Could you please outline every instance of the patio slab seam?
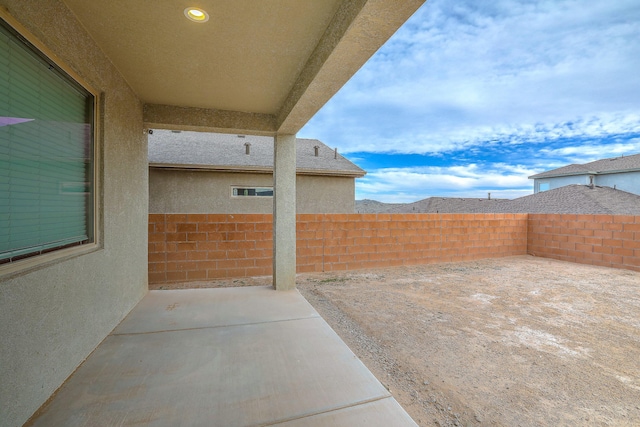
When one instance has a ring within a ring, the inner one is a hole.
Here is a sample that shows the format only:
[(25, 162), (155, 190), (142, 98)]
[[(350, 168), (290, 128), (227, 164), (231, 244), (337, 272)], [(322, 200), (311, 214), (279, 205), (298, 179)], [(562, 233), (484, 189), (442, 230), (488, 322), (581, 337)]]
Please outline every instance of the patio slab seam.
[(266, 423), (262, 424), (258, 424), (251, 427), (267, 427), (276, 426), (293, 421), (300, 420), (334, 412), (337, 412), (345, 409), (352, 408), (383, 400), (392, 398), (391, 394), (385, 395), (352, 403), (344, 405), (336, 406), (332, 408), (301, 415), (286, 418), (278, 420), (270, 421)]
[(233, 327), (237, 327), (257, 325), (276, 323), (288, 322), (318, 318), (322, 317), (319, 315), (312, 315), (314, 316), (298, 317), (299, 318), (283, 319), (260, 322), (237, 323), (233, 324), (219, 325), (174, 329), (164, 329), (152, 331), (134, 332), (124, 332), (120, 333), (114, 332), (109, 335), (111, 336), (127, 336), (144, 335), (168, 332), (174, 332), (198, 330), (209, 329), (216, 329)]

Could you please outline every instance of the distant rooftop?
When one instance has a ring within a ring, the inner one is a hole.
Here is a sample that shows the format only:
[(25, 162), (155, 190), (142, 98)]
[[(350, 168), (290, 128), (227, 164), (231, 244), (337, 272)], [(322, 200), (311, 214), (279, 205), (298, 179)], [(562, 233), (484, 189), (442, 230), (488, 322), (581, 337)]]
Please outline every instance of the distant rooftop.
[(567, 185), (559, 188), (538, 193), (512, 200), (503, 206), (502, 213), (551, 213), (598, 214), (631, 215), (640, 215), (640, 196), (608, 187), (580, 185)]
[(543, 172), (529, 177), (531, 179), (549, 178), (563, 176), (591, 174), (589, 175), (607, 174), (640, 170), (640, 153), (634, 155), (617, 157), (598, 160), (589, 163), (581, 164), (573, 164), (552, 170)]
[(640, 215), (640, 196), (608, 187), (580, 185), (569, 185), (563, 187), (526, 196), (511, 200), (503, 199), (455, 198), (434, 197), (407, 204), (391, 204), (385, 209), (369, 200), (361, 201), (356, 201), (356, 211), (360, 213), (374, 213), (367, 208), (375, 206), (376, 213), (518, 213), (597, 214), (628, 215)]
[[(184, 131), (155, 130), (149, 136), (149, 166), (160, 168), (196, 169), (234, 172), (273, 173), (273, 137), (222, 134)], [(297, 139), (297, 170), (298, 174), (361, 177), (365, 175), (365, 171), (317, 139)], [(316, 157), (316, 146), (318, 153)]]
[(505, 203), (510, 200), (502, 199), (476, 198), (458, 198), (436, 197), (432, 197), (423, 200), (408, 204), (395, 205), (386, 211), (388, 213), (417, 213), (421, 212), (430, 213), (477, 213), (496, 212)]

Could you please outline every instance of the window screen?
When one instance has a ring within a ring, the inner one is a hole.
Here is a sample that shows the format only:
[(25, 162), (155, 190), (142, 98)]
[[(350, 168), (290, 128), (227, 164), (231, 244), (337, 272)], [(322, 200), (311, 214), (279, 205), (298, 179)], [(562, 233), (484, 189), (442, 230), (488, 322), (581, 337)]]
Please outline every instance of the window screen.
[(28, 44), (0, 19), (0, 264), (57, 248), (93, 241), (93, 96), (81, 87)]

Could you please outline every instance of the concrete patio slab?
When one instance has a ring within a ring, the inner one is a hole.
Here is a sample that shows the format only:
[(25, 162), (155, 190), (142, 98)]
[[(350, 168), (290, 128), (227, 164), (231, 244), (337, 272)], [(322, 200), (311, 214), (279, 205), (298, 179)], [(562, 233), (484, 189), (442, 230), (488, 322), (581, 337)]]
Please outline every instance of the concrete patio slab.
[(386, 390), (297, 291), (277, 292), (270, 288), (254, 287), (150, 292), (122, 323), (94, 352), (32, 421), (32, 426), (131, 426), (257, 426), (261, 425), (314, 426), (326, 425), (409, 426), (416, 425)]
[(150, 291), (129, 315), (114, 329), (113, 334), (141, 333), (146, 332), (226, 326), (313, 317), (320, 317), (312, 306), (296, 291), (273, 292), (272, 286), (252, 287)]

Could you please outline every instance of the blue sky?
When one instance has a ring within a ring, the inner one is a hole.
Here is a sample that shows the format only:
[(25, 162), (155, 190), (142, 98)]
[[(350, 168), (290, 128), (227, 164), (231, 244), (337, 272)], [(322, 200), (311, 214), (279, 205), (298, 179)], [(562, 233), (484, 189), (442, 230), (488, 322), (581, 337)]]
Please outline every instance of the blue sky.
[(493, 197), (512, 198), (532, 193), (533, 182), (527, 176), (571, 163), (583, 163), (601, 158), (640, 153), (640, 0), (491, 0), (428, 0), (414, 15), (316, 115), (299, 133), (299, 137), (320, 139), (368, 171), (367, 176), (356, 183), (356, 198), (393, 202), (411, 202), (432, 196), (483, 197), (490, 191)]

